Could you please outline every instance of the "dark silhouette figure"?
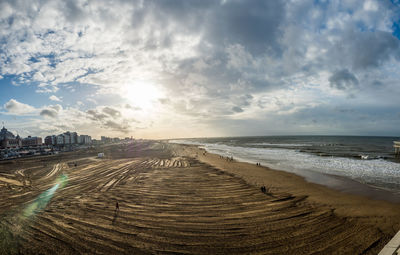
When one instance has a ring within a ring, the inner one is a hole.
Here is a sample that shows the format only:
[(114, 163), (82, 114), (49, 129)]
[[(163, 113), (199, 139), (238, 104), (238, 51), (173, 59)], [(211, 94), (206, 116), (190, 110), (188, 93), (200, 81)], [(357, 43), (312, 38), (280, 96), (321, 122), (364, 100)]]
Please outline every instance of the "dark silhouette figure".
[(113, 219), (112, 222), (113, 225), (115, 223), (118, 216), (119, 210), (119, 204), (117, 200), (116, 205), (116, 206)]
[(263, 186), (262, 185), (261, 190), (264, 194), (265, 193), (267, 192), (266, 188), (267, 187)]

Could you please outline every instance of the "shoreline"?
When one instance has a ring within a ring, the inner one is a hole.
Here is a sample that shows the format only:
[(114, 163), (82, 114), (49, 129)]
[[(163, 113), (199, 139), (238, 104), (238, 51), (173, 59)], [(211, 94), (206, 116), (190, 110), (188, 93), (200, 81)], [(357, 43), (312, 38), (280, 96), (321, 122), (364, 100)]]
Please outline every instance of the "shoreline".
[[(386, 201), (392, 203), (400, 204), (400, 192), (379, 186), (375, 186), (371, 184), (365, 183), (359, 181), (346, 176), (337, 175), (329, 173), (324, 173), (316, 171), (310, 170), (299, 170), (281, 169), (268, 166), (262, 165), (258, 167), (264, 167), (269, 170), (281, 171), (286, 173), (293, 174), (302, 178), (309, 183), (321, 185), (334, 190), (354, 195), (358, 195), (366, 197), (375, 200), (381, 200)], [(173, 143), (185, 146), (193, 146), (205, 151), (209, 154), (220, 156), (224, 156), (216, 153), (207, 151), (206, 149), (201, 147), (202, 145), (189, 144), (185, 144)], [(237, 162), (245, 163), (253, 165), (257, 163), (254, 161), (236, 157), (235, 160)]]
[(204, 149), (195, 145), (173, 144), (168, 143), (173, 149), (177, 155), (192, 157), (219, 169), (235, 175), (241, 178), (250, 184), (258, 187), (265, 186), (273, 192), (284, 193), (288, 193), (298, 196), (306, 196), (309, 202), (327, 206), (340, 216), (348, 218), (356, 218), (362, 221), (376, 226), (384, 232), (395, 235), (400, 228), (400, 203), (391, 199), (388, 191), (382, 190), (378, 191), (369, 186), (344, 177), (332, 176), (328, 177), (338, 180), (342, 183), (346, 183), (346, 190), (340, 190), (320, 184), (307, 181), (306, 178), (299, 175), (281, 170), (269, 168), (265, 166), (257, 166), (250, 163), (238, 161), (227, 161), (219, 156), (220, 155), (207, 152), (203, 156)]
[[(346, 176), (337, 175), (328, 173), (323, 173), (311, 170), (302, 170), (304, 171), (278, 169), (267, 166), (261, 166), (267, 169), (285, 172), (304, 178), (308, 183), (318, 184), (334, 190), (350, 194), (363, 196), (375, 200), (379, 200), (386, 201), (392, 203), (400, 204), (400, 193), (393, 191), (395, 190), (388, 189), (370, 184), (364, 183), (350, 178)], [(244, 159), (240, 158), (236, 161), (239, 162), (251, 164), (256, 164), (253, 162), (247, 161)], [(219, 155), (219, 154), (207, 152), (207, 153), (212, 154)]]

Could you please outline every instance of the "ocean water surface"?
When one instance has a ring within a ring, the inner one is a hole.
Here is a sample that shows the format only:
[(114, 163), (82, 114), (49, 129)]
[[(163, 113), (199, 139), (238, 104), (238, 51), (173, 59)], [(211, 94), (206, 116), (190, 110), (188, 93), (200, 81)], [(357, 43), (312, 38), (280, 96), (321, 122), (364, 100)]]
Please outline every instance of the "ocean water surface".
[(168, 142), (175, 143), (198, 145), (209, 152), (225, 156), (233, 157), (238, 160), (253, 163), (259, 162), (263, 165), (276, 169), (292, 172), (305, 177), (309, 181), (323, 184), (330, 180), (321, 180), (321, 175), (325, 174), (345, 177), (364, 184), (400, 194), (400, 160), (394, 156), (393, 140), (400, 140), (400, 137), (372, 137), (350, 136), (266, 136), (262, 137), (243, 137), (176, 139)]

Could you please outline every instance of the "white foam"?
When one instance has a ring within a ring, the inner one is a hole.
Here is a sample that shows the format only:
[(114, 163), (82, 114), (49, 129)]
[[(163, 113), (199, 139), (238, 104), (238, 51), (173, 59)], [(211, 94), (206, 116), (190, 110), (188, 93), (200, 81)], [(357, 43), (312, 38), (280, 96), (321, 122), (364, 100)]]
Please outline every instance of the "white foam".
[(247, 143), (244, 145), (266, 146), (283, 147), (302, 147), (313, 146), (310, 144), (294, 144), (286, 143), (288, 144), (282, 143)]
[(259, 162), (266, 166), (277, 169), (296, 173), (300, 174), (305, 171), (314, 171), (322, 173), (331, 174), (347, 177), (366, 183), (382, 183), (400, 185), (400, 164), (381, 159), (363, 160), (359, 160), (350, 158), (332, 157), (322, 157), (311, 154), (288, 149), (278, 148), (260, 148), (238, 147), (221, 144), (201, 143), (189, 141), (177, 140), (176, 143), (181, 143), (197, 145), (201, 146), (210, 152), (225, 156), (233, 157), (238, 160), (253, 163)]
[(195, 145), (199, 145), (201, 146), (205, 144), (203, 143), (201, 143), (188, 140), (170, 140), (167, 142), (172, 143), (180, 144)]

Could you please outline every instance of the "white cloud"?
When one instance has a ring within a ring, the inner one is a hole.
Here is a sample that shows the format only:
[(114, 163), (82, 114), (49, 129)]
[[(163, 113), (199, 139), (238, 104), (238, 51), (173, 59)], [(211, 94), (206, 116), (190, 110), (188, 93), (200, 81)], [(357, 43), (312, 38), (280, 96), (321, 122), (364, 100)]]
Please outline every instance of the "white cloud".
[(19, 102), (18, 101), (14, 99), (10, 99), (7, 103), (4, 104), (4, 108), (6, 109), (8, 114), (15, 115), (25, 115), (30, 114), (36, 111), (36, 109), (32, 106)]
[(53, 101), (62, 102), (62, 100), (58, 97), (54, 95), (52, 95), (48, 98)]
[(86, 101), (97, 105), (98, 104), (96, 100), (92, 98), (86, 98)]
[(40, 112), (40, 115), (44, 117), (55, 118), (57, 118), (59, 113), (63, 110), (62, 106), (58, 104), (54, 105), (51, 105), (44, 107), (43, 108)]
[[(400, 74), (391, 70), (399, 64), (400, 55), (398, 38), (392, 36), (393, 20), (397, 18), (394, 7), (379, 1), (329, 1), (322, 3), (318, 1), (227, 1), (222, 5), (217, 1), (201, 1), (196, 5), (191, 2), (177, 1), (173, 6), (161, 1), (65, 1), (18, 1), (12, 4), (0, 2), (0, 47), (5, 50), (0, 52), (0, 79), (6, 75), (15, 75), (14, 85), (37, 84), (36, 93), (49, 93), (51, 101), (62, 102), (60, 86), (67, 88), (69, 92), (77, 92), (80, 85), (92, 84), (97, 90), (89, 98), (87, 94), (77, 99), (77, 106), (83, 106), (82, 102), (94, 104), (97, 117), (102, 115), (105, 102), (113, 106), (118, 100), (127, 99), (123, 89), (139, 82), (146, 84), (156, 84), (163, 89), (163, 98), (151, 104), (152, 114), (143, 108), (134, 115), (142, 123), (125, 124), (132, 116), (117, 107), (112, 108), (121, 112), (120, 120), (111, 119), (110, 115), (96, 123), (111, 130), (133, 130), (137, 127), (149, 127), (153, 122), (152, 130), (162, 130), (157, 125), (168, 122), (196, 126), (200, 118), (211, 122), (216, 119), (225, 120), (271, 116), (276, 112), (289, 118), (314, 105), (315, 101), (328, 99), (329, 103), (346, 99), (349, 95), (332, 87), (352, 87), (351, 91), (364, 99), (365, 109), (372, 104), (370, 98), (380, 89), (369, 84), (380, 84), (386, 88), (391, 88), (391, 94), (398, 92), (392, 82), (400, 78)], [(44, 105), (39, 112), (48, 119), (69, 119), (68, 112), (87, 125), (92, 125), (94, 121), (86, 123), (83, 116), (88, 117), (88, 113), (71, 108), (57, 110)], [(114, 102), (98, 99), (100, 94), (114, 98)], [(314, 92), (318, 90), (318, 96), (307, 97), (311, 86)], [(295, 99), (283, 96), (292, 94)], [(65, 126), (77, 125), (63, 122)], [(296, 95), (304, 95), (301, 101)], [(123, 101), (136, 106), (135, 102)]]
[(370, 11), (377, 11), (378, 9), (378, 3), (372, 0), (368, 0), (366, 1), (365, 1), (363, 6), (365, 10)]

